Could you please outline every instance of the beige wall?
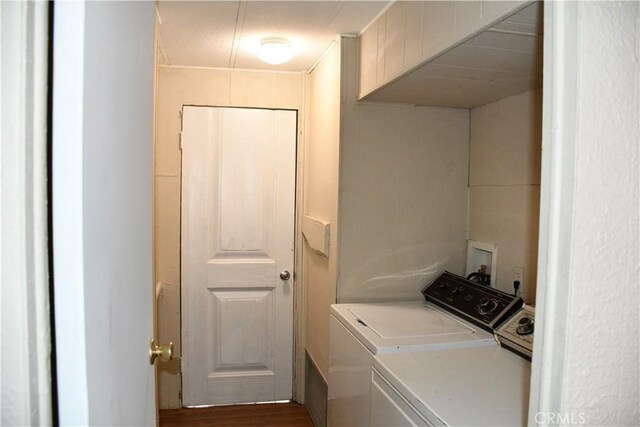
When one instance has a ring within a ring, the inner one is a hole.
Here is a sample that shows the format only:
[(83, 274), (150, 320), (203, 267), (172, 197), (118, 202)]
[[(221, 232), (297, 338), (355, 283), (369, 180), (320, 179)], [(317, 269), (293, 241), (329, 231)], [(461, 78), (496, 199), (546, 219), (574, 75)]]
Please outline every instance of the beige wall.
[[(160, 342), (173, 341), (178, 358), (172, 362), (158, 365), (159, 405), (160, 409), (180, 407), (181, 378), (179, 373), (180, 337), (180, 195), (181, 153), (179, 149), (180, 113), (183, 105), (231, 106), (294, 109), (301, 110), (303, 105), (303, 88), (304, 78), (301, 73), (286, 73), (159, 66), (158, 72), (156, 116), (154, 229), (155, 279), (162, 283), (158, 297), (158, 326)], [(299, 114), (299, 130), (303, 129), (303, 114)], [(299, 142), (303, 133), (299, 132)]]
[(326, 381), (328, 370), (329, 319), (329, 306), (336, 302), (336, 294), (338, 249), (338, 180), (340, 132), (340, 43), (336, 43), (325, 55), (323, 59), (311, 73), (309, 79), (309, 115), (305, 157), (305, 214), (321, 220), (330, 224), (330, 251), (329, 258), (315, 252), (305, 243), (303, 247), (304, 268), (303, 268), (306, 303), (306, 347), (309, 355)]
[(537, 90), (509, 97), (471, 110), (469, 193), (469, 239), (498, 244), (498, 265), (496, 286), (503, 291), (513, 292), (513, 270), (515, 266), (524, 267), (523, 297), (527, 303), (533, 304), (535, 300), (540, 186), (541, 142), (541, 94)]
[(380, 104), (356, 104), (356, 43), (354, 39), (344, 39), (343, 62), (343, 101), (340, 167), (340, 267), (338, 302), (421, 299), (420, 290), (444, 269), (460, 274), (464, 273), (466, 244), (467, 200), (469, 136), (469, 110), (461, 109)]

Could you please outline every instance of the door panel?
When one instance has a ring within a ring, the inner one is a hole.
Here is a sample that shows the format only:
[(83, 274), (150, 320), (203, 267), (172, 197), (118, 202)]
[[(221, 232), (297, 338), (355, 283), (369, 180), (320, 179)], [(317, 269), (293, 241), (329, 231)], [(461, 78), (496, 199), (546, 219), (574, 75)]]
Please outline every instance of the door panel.
[(182, 254), (183, 330), (183, 402), (185, 406), (252, 402), (290, 399), (292, 395), (292, 368), (293, 298), (292, 279), (281, 281), (279, 272), (293, 268), (296, 112), (290, 111), (202, 107), (184, 107), (183, 112)]
[[(155, 6), (153, 2), (78, 2), (54, 2), (52, 132), (52, 224), (55, 333), (58, 422), (53, 424), (104, 426), (156, 426), (156, 405), (154, 389), (154, 369), (149, 363), (150, 339), (153, 333), (152, 223), (153, 177), (154, 46)], [(41, 74), (28, 66), (29, 74)], [(47, 394), (37, 399), (51, 399)]]

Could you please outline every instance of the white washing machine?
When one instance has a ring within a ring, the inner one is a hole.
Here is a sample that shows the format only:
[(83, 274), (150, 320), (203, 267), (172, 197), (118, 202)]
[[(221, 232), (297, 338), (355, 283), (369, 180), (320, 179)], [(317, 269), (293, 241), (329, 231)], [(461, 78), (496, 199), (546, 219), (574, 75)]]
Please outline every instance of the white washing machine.
[(360, 304), (336, 304), (331, 306), (330, 325), (330, 362), (328, 384), (328, 423), (329, 427), (342, 426), (367, 426), (370, 421), (371, 386), (374, 355), (485, 347), (496, 347), (497, 343), (493, 335), (493, 328), (522, 305), (522, 300), (502, 292), (468, 281), (461, 277), (445, 272), (423, 291), (428, 302)]

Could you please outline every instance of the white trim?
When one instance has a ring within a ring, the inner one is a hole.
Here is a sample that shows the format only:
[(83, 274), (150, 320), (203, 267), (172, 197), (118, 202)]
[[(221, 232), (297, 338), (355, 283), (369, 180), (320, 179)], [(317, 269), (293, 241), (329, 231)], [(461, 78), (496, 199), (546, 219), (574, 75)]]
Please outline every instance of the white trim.
[(567, 319), (569, 310), (568, 306), (569, 280), (571, 265), (571, 253), (576, 132), (575, 128), (577, 101), (576, 81), (577, 71), (577, 2), (546, 2), (544, 10), (543, 126), (540, 217), (536, 311), (536, 343), (533, 354), (529, 411), (529, 425), (536, 425), (535, 414), (539, 412), (558, 413), (561, 408)]
[(294, 329), (293, 352), (294, 350), (293, 369), (294, 386), (293, 395), (294, 402), (305, 404), (306, 382), (306, 365), (305, 361), (306, 345), (306, 288), (303, 280), (304, 264), (303, 254), (304, 240), (302, 233), (302, 219), (304, 215), (305, 197), (304, 188), (306, 188), (305, 182), (305, 160), (307, 156), (307, 148), (306, 137), (309, 127), (308, 113), (310, 104), (309, 93), (309, 86), (310, 80), (308, 74), (303, 74), (301, 81), (302, 103), (301, 107), (298, 111), (298, 134), (296, 160), (295, 242), (294, 271), (294, 310), (293, 315)]
[(327, 54), (333, 47), (336, 43), (339, 38), (335, 38), (331, 43), (328, 48), (324, 50), (324, 51), (320, 56), (307, 71), (306, 74), (311, 74), (313, 71), (324, 58)]
[(60, 2), (55, 5), (54, 26), (54, 67), (52, 167), (53, 177), (53, 218), (54, 254), (65, 254), (54, 258), (56, 347), (63, 350), (57, 360), (59, 419), (61, 425), (89, 425), (87, 369), (86, 350), (83, 227), (83, 125), (85, 14), (85, 2)]
[(0, 297), (2, 334), (0, 375), (1, 379), (0, 425), (52, 425), (52, 413), (50, 359), (51, 347), (49, 305), (47, 212), (47, 60), (48, 4), (41, 2), (0, 2), (0, 42), (2, 53), (0, 60), (1, 127), (0, 162), (0, 274), (2, 285)]
[(242, 71), (256, 73), (269, 73), (290, 74), (294, 74), (298, 75), (307, 73), (304, 71), (288, 71), (274, 70), (252, 69), (234, 68), (214, 67), (196, 66), (192, 66), (172, 64), (171, 65), (165, 64), (158, 64), (158, 68), (174, 68), (189, 69), (212, 70), (223, 71), (232, 72), (230, 71), (237, 72)]
[(155, 11), (157, 20), (157, 24), (160, 25), (162, 24), (162, 20), (159, 9), (158, 8), (158, 4), (156, 3), (155, 7)]

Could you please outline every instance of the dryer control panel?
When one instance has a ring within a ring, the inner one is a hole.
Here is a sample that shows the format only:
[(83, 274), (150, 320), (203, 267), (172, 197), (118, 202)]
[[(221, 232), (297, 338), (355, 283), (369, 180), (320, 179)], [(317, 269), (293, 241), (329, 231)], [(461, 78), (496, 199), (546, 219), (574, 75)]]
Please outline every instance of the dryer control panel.
[(497, 331), (497, 337), (502, 346), (505, 347), (530, 360), (532, 356), (534, 333), (534, 327), (535, 321), (534, 308), (529, 306), (525, 306), (509, 318)]
[(425, 299), (466, 320), (486, 330), (493, 332), (510, 316), (522, 307), (523, 303), (522, 299), (496, 289), (470, 281), (462, 277), (446, 271), (421, 291)]

